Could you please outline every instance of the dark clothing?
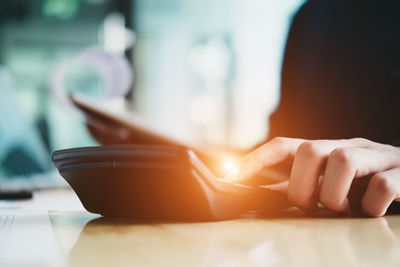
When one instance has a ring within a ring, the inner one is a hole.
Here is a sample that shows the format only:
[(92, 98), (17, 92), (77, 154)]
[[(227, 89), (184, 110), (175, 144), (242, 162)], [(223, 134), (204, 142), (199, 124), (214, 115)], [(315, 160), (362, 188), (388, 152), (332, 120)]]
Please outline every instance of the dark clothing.
[(391, 143), (399, 139), (400, 135), (400, 1), (391, 1), (367, 0), (361, 1), (339, 0), (310, 0), (303, 5), (294, 18), (287, 42), (282, 70), (281, 97), (280, 105), (271, 118), (271, 126), (270, 137), (279, 136), (296, 137), (310, 139), (332, 139), (362, 137), (383, 143)]

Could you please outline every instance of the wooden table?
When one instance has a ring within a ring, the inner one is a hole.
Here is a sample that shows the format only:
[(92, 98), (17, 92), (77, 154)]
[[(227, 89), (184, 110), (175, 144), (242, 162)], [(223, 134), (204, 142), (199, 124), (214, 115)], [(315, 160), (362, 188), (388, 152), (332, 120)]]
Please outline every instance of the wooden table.
[[(400, 216), (388, 216), (381, 218), (347, 218), (335, 217), (328, 213), (310, 218), (293, 211), (276, 218), (248, 219), (203, 223), (194, 223), (148, 222), (106, 219), (83, 211), (49, 211), (50, 219), (63, 252), (63, 258), (53, 265), (70, 266), (222, 266), (400, 266)], [(38, 225), (31, 225), (32, 232), (37, 230)]]

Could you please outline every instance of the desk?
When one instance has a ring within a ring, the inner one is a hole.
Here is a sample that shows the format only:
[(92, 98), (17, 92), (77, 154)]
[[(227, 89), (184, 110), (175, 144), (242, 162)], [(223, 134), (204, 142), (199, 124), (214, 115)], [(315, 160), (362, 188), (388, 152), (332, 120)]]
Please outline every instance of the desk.
[[(51, 222), (63, 252), (63, 259), (55, 265), (68, 266), (400, 266), (400, 216), (387, 216), (383, 218), (342, 218), (324, 214), (315, 218), (307, 218), (295, 212), (278, 218), (246, 219), (207, 223), (174, 223), (158, 222), (146, 223), (138, 221), (130, 221), (106, 219), (81, 210), (77, 211), (53, 211), (49, 212)], [(32, 225), (31, 230), (35, 231), (37, 226)]]

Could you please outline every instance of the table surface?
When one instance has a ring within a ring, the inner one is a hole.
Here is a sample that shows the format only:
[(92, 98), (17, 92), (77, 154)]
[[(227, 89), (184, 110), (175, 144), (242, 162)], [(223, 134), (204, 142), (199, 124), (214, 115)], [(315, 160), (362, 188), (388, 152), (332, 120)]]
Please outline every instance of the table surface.
[[(388, 216), (381, 218), (353, 218), (339, 217), (325, 212), (313, 217), (307, 217), (296, 211), (289, 212), (277, 218), (247, 219), (202, 223), (181, 223), (130, 221), (106, 219), (79, 209), (67, 210), (49, 211), (50, 220), (63, 254), (62, 260), (52, 265), (71, 266), (269, 266), (400, 266), (400, 216)], [(31, 225), (31, 231), (37, 231), (39, 225)], [(71, 202), (76, 201), (76, 196), (69, 192), (70, 197), (75, 199)]]

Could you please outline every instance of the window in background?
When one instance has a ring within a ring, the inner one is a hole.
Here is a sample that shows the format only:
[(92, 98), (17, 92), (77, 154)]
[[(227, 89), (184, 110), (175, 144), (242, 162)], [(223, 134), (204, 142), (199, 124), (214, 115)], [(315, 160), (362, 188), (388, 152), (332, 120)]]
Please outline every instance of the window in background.
[[(29, 162), (25, 157), (33, 159), (27, 166), (28, 173), (47, 171), (51, 168), (49, 153), (55, 149), (96, 144), (87, 132), (84, 123), (51, 97), (49, 89), (49, 81), (55, 66), (64, 60), (72, 57), (85, 48), (96, 45), (100, 45), (115, 52), (122, 52), (127, 47), (122, 44), (126, 36), (121, 28), (115, 27), (123, 23), (134, 26), (137, 34), (133, 58), (135, 63), (136, 79), (133, 100), (136, 110), (160, 129), (175, 136), (194, 141), (234, 147), (248, 147), (265, 138), (267, 131), (267, 117), (278, 104), (280, 69), (285, 41), (292, 15), (304, 0), (223, 0), (219, 1), (175, 0), (136, 0), (133, 5), (131, 0), (7, 0), (0, 2), (0, 62), (2, 69), (0, 91), (1, 100), (13, 98), (8, 104), (18, 111), (1, 110), (0, 121), (0, 176), (14, 176), (9, 171), (19, 161)], [(101, 86), (94, 75), (88, 75), (89, 79), (70, 83), (91, 86)], [(7, 134), (10, 123), (21, 124), (13, 129), (21, 135)], [(19, 144), (12, 154), (8, 153), (10, 144)], [(8, 94), (1, 86), (9, 84)], [(115, 11), (122, 12), (126, 17), (119, 16)]]
[(292, 16), (305, 0), (287, 0), (283, 1), (265, 0), (226, 0), (218, 1), (206, 0), (202, 1), (192, 0), (137, 0), (134, 13), (137, 36), (137, 42), (134, 52), (136, 71), (136, 82), (134, 102), (137, 110), (155, 125), (172, 135), (186, 139), (219, 145), (246, 148), (265, 139), (268, 131), (268, 115), (276, 108), (279, 98), (280, 70), (286, 37)]
[[(111, 49), (119, 49), (111, 43), (104, 42), (105, 25), (106, 19), (112, 17), (110, 21), (121, 20), (121, 16), (116, 15), (115, 11), (119, 11), (124, 1), (98, 0), (6, 0), (0, 2), (0, 66), (0, 103), (1, 107), (0, 120), (0, 178), (20, 176), (27, 176), (37, 173), (47, 172), (51, 170), (50, 153), (56, 149), (92, 145), (96, 144), (89, 135), (82, 120), (65, 106), (53, 98), (49, 88), (49, 83), (55, 67), (61, 62), (72, 57), (87, 47), (103, 45)], [(80, 84), (84, 90), (92, 86), (101, 86), (93, 75), (84, 75), (80, 72), (85, 78), (78, 81), (71, 80), (67, 83), (73, 86)], [(125, 11), (130, 14), (130, 9)]]

